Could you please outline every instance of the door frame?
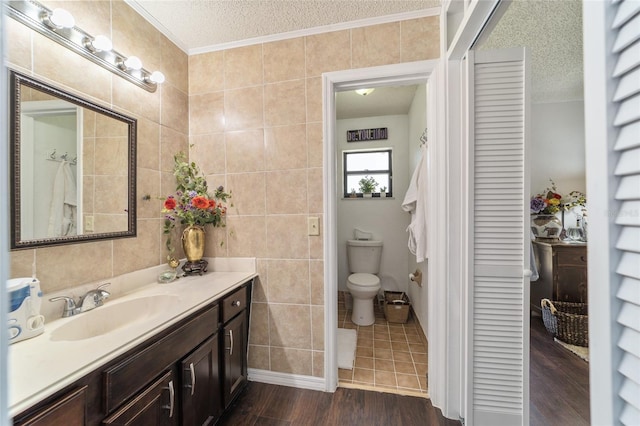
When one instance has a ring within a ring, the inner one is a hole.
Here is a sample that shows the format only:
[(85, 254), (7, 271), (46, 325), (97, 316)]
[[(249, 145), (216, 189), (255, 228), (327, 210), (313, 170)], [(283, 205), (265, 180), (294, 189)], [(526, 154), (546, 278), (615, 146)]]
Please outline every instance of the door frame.
[[(323, 212), (324, 304), (324, 339), (325, 343), (324, 362), (325, 391), (332, 392), (336, 391), (338, 380), (337, 353), (337, 305), (338, 273), (337, 250), (337, 204), (338, 194), (336, 122), (336, 107), (335, 102), (336, 92), (366, 88), (394, 85), (427, 84), (427, 116), (429, 140), (433, 141), (438, 133), (437, 114), (440, 99), (437, 95), (440, 89), (435, 73), (439, 63), (438, 59), (326, 73), (322, 74), (323, 92), (323, 190), (324, 208)], [(426, 336), (437, 336), (437, 332), (431, 333), (432, 328), (444, 326), (442, 321), (438, 322), (434, 316), (438, 313), (432, 295), (434, 286), (429, 286), (429, 329)], [(429, 354), (430, 371), (435, 372), (429, 375), (429, 388), (431, 392), (433, 376), (439, 371), (444, 373), (444, 369), (438, 369), (438, 360), (432, 360), (432, 350)], [(433, 142), (430, 146), (430, 155), (435, 165), (444, 163), (437, 161), (439, 153), (445, 151)], [(434, 282), (435, 268), (429, 268), (428, 282)], [(437, 232), (429, 233), (429, 245), (435, 244)], [(431, 251), (431, 261), (439, 264), (437, 251)], [(430, 191), (429, 199), (434, 199), (444, 191)], [(430, 178), (435, 175), (439, 167), (433, 167), (430, 171)], [(439, 219), (435, 214), (429, 219), (431, 225)], [(437, 347), (437, 339), (431, 342), (432, 347)]]

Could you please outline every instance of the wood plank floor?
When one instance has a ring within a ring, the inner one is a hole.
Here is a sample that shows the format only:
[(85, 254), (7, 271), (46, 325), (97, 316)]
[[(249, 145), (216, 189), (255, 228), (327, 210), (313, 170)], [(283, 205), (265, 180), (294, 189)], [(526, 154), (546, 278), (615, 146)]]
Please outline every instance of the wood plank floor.
[(440, 411), (432, 406), (429, 399), (356, 389), (338, 388), (335, 393), (329, 393), (254, 382), (250, 382), (243, 393), (234, 404), (229, 413), (219, 421), (218, 425), (233, 426), (257, 425), (264, 426), (278, 425), (331, 426), (335, 425), (362, 426), (416, 425), (455, 426), (461, 423), (443, 418)]
[[(245, 390), (227, 414), (218, 424), (231, 426), (310, 425), (328, 426), (341, 425), (357, 426), (361, 425), (374, 426), (400, 425), (404, 426), (423, 425), (451, 426), (461, 424), (457, 421), (443, 419), (440, 410), (433, 407), (428, 399), (355, 389), (338, 388), (335, 394), (254, 382), (250, 382)], [(585, 426), (590, 424), (588, 363), (557, 344), (546, 331), (540, 317), (531, 317), (530, 372), (530, 426)]]
[(552, 336), (547, 333), (540, 317), (533, 316), (531, 320), (530, 369), (530, 426), (556, 426), (565, 425), (578, 426), (590, 424), (589, 382), (589, 364), (554, 341)]

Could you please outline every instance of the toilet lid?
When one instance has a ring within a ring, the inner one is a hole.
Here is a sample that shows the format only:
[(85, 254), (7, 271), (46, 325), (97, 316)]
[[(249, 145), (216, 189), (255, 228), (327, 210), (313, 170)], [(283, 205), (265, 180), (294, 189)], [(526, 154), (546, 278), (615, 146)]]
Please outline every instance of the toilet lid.
[(371, 287), (379, 285), (380, 281), (376, 275), (365, 273), (357, 273), (351, 274), (348, 278), (348, 280), (351, 284), (366, 287)]

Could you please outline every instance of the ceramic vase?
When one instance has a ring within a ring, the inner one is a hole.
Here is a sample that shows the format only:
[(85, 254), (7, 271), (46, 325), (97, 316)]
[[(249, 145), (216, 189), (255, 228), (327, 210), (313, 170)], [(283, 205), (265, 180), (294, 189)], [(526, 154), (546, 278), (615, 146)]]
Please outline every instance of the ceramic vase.
[(549, 242), (558, 241), (563, 228), (561, 220), (554, 215), (550, 214), (531, 215), (531, 229), (536, 239), (543, 241), (551, 241)]
[(203, 227), (194, 225), (195, 226), (189, 226), (184, 229), (182, 236), (182, 246), (187, 259), (190, 262), (198, 262), (203, 258), (205, 246), (205, 232)]

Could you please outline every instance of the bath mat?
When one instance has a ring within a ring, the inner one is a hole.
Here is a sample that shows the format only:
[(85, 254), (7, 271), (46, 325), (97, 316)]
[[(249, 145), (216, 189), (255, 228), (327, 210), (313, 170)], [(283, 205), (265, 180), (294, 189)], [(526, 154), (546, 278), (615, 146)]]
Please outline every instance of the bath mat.
[(571, 352), (575, 354), (584, 360), (588, 362), (589, 362), (589, 348), (587, 347), (583, 347), (569, 344), (559, 340), (556, 338), (554, 338), (554, 341), (558, 343), (562, 346), (564, 347)]
[(346, 329), (338, 328), (337, 338), (338, 356), (338, 368), (351, 370), (354, 364), (357, 338), (357, 332), (353, 329)]

